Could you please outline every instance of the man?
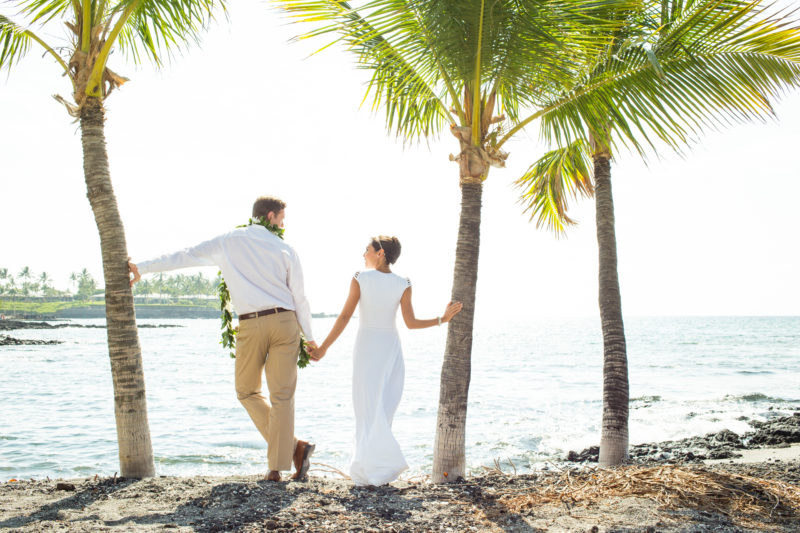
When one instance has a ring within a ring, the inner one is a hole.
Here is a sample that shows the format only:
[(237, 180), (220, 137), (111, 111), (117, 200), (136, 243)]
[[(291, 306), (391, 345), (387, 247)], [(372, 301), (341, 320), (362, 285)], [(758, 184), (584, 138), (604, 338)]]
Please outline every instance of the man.
[[(128, 262), (133, 277), (131, 284), (138, 282), (142, 274), (199, 266), (218, 266), (228, 286), (232, 301), (239, 315), (239, 328), (236, 344), (235, 381), (237, 396), (267, 443), (269, 471), (265, 478), (270, 481), (281, 481), (281, 471), (290, 470), (293, 461), (296, 471), (291, 479), (302, 479), (306, 476), (315, 445), (294, 438), (294, 404), (301, 329), (312, 350), (317, 348), (312, 336), (310, 307), (304, 293), (302, 269), (295, 250), (262, 225), (253, 224), (235, 230), (187, 249), (136, 264)], [(283, 228), (286, 203), (275, 197), (259, 197), (253, 205), (252, 218), (265, 217), (269, 223)], [(266, 376), (270, 403), (262, 395), (262, 370)]]

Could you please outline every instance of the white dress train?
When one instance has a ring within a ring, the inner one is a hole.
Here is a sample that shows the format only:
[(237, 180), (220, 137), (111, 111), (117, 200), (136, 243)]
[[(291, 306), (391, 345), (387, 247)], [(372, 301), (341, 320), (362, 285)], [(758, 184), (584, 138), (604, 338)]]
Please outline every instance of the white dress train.
[(357, 272), (354, 277), (360, 284), (359, 327), (355, 343), (353, 361), (353, 384), (352, 393), (356, 424), (356, 428), (353, 457), (350, 466), (350, 475), (356, 485), (382, 485), (395, 480), (408, 466), (391, 429), (392, 421), (402, 395), (404, 379), (404, 365), (401, 346), (396, 324), (396, 315), (402, 294), (410, 285), (410, 281), (393, 273), (385, 273), (375, 270)]

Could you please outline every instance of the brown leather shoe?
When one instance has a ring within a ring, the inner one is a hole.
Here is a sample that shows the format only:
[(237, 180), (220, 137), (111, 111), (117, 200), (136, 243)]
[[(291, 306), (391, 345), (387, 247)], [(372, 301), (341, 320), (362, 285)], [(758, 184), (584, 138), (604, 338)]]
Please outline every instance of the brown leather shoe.
[(270, 471), (265, 477), (264, 479), (268, 481), (279, 482), (281, 481), (281, 475), (279, 471)]
[(315, 444), (310, 443), (298, 440), (295, 450), (293, 460), (296, 472), (291, 477), (292, 480), (301, 480), (306, 477), (310, 466), (310, 458), (315, 448)]

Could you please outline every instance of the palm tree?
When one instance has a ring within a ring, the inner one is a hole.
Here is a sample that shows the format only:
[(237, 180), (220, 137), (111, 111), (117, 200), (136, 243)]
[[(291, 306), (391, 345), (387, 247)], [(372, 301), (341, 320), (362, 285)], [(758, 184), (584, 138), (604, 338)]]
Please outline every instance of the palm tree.
[[(35, 43), (57, 63), (61, 72), (71, 83), (73, 101), (56, 97), (80, 123), (86, 187), (100, 236), (105, 286), (108, 341), (113, 380), (121, 472), (123, 476), (138, 478), (155, 474), (147, 416), (141, 356), (128, 271), (125, 236), (111, 182), (104, 133), (104, 101), (112, 92), (128, 80), (109, 69), (108, 60), (113, 48), (121, 50), (138, 63), (146, 56), (160, 66), (164, 55), (198, 37), (200, 31), (210, 21), (217, 6), (224, 8), (224, 0), (120, 0), (108, 1), (78, 0), (17, 0), (18, 16), (26, 20), (26, 25), (15, 23), (7, 16), (0, 14), (0, 67), (10, 68), (24, 56)], [(62, 46), (52, 46), (30, 28), (30, 23), (45, 27), (66, 25), (72, 35)]]
[[(9, 279), (9, 272), (7, 268), (0, 268), (0, 281), (4, 281), (8, 279)], [(0, 283), (0, 294), (4, 294), (7, 290), (5, 283)]]
[(85, 267), (80, 273), (78, 279), (78, 288), (76, 296), (83, 301), (88, 301), (97, 289), (97, 283), (91, 274)]
[[(27, 298), (32, 294), (30, 293), (35, 293), (37, 289), (37, 285), (35, 282), (27, 281), (23, 281), (20, 291), (23, 297)], [(30, 279), (30, 277), (27, 278)]]
[(12, 296), (15, 295), (17, 290), (16, 285), (16, 280), (13, 275), (8, 275), (7, 278), (7, 289), (8, 293)]
[(407, 140), (436, 135), (447, 126), (458, 142), (459, 154), (449, 157), (458, 164), (461, 207), (451, 299), (463, 302), (463, 310), (449, 325), (442, 370), (433, 469), (433, 482), (453, 481), (466, 475), (465, 432), (480, 241), (482, 189), (491, 167), (503, 167), (508, 155), (500, 148), (533, 120), (555, 110), (547, 107), (573, 73), (609, 47), (619, 23), (600, 16), (607, 8), (631, 9), (641, 5), (639, 0), (432, 0), (424, 3), (401, 0), (373, 0), (357, 9), (339, 0), (317, 1), (285, 0), (278, 2), (292, 18), (318, 25), (303, 38), (337, 32), (340, 41), (359, 57), (359, 66), (373, 71), (367, 94), (372, 96), (373, 108), (384, 107), (387, 127)]
[(38, 283), (40, 292), (43, 297), (47, 295), (52, 288), (51, 285), (52, 279), (46, 272), (42, 272), (39, 277)]
[(25, 298), (29, 297), (33, 293), (37, 292), (37, 284), (31, 281), (34, 277), (33, 272), (29, 266), (24, 266), (18, 274), (18, 277), (22, 282), (20, 290), (21, 295)]
[(150, 280), (142, 279), (139, 283), (135, 285), (133, 289), (135, 295), (141, 295), (146, 303), (148, 297), (152, 292), (152, 284)]
[(163, 272), (159, 272), (153, 280), (153, 285), (157, 295), (159, 296), (161, 303), (165, 303), (164, 297), (165, 283), (165, 276)]
[(77, 292), (77, 286), (79, 277), (79, 273), (77, 272), (71, 272), (69, 276), (69, 280), (71, 285), (72, 285), (74, 291)]
[(198, 273), (190, 277), (189, 284), (189, 294), (195, 297), (208, 294), (207, 290), (208, 284), (205, 278), (202, 273)]
[[(611, 81), (603, 101), (589, 95), (583, 105), (568, 104), (542, 121), (546, 136), (563, 145), (545, 154), (517, 183), (523, 190), (522, 200), (533, 219), (560, 234), (573, 222), (566, 214), (570, 197), (595, 195), (599, 258), (599, 305), (604, 343), (603, 412), (599, 462), (603, 466), (619, 464), (628, 456), (628, 366), (617, 269), (616, 241), (611, 176), (611, 162), (614, 145), (628, 145), (644, 155), (646, 148), (657, 149), (653, 141), (679, 151), (703, 130), (771, 115), (770, 97), (778, 97), (787, 87), (800, 85), (800, 29), (796, 21), (790, 22), (763, 8), (760, 2), (701, 0), (695, 1), (663, 0), (651, 2), (649, 9), (628, 18), (610, 49), (596, 59), (590, 70), (563, 88), (565, 92), (580, 91), (582, 87)], [(619, 109), (636, 108), (638, 120), (633, 121), (620, 116)]]
[(18, 294), (18, 290), (16, 286), (16, 281), (12, 274), (7, 277), (7, 282), (4, 288), (4, 292), (11, 298), (11, 307), (12, 317), (16, 310), (16, 295)]
[(23, 281), (23, 282), (32, 280), (33, 274), (29, 266), (24, 266), (19, 272), (17, 277)]

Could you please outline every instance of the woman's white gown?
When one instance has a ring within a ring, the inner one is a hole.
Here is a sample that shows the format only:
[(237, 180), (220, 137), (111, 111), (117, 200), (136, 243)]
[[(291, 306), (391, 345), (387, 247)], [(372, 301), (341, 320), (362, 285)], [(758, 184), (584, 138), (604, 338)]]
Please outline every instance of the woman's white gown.
[(356, 424), (356, 429), (353, 458), (350, 467), (350, 475), (356, 485), (381, 485), (397, 479), (398, 475), (408, 468), (399, 446), (391, 431), (392, 420), (401, 399), (404, 381), (404, 365), (401, 346), (396, 324), (396, 315), (403, 292), (411, 285), (409, 280), (393, 273), (385, 273), (375, 270), (368, 270), (354, 274), (360, 286), (359, 325), (353, 356), (353, 386), (352, 393)]

